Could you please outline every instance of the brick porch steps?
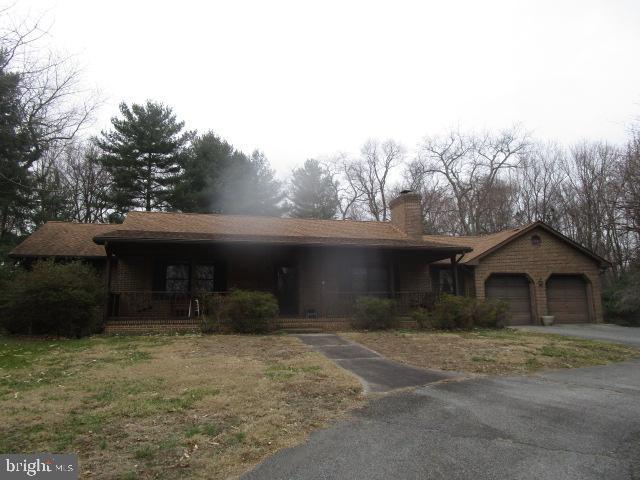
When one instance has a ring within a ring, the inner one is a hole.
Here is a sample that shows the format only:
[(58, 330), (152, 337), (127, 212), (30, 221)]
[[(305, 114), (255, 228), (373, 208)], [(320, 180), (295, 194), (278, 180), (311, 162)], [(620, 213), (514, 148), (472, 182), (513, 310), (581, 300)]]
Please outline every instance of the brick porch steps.
[(346, 318), (318, 318), (314, 319), (300, 318), (278, 318), (275, 323), (276, 331), (290, 333), (318, 333), (351, 330), (352, 319)]

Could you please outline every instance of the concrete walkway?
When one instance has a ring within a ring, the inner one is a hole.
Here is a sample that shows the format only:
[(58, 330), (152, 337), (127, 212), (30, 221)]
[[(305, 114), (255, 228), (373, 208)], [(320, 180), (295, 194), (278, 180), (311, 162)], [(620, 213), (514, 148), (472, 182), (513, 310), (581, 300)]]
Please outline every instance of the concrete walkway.
[(638, 348), (640, 348), (640, 327), (626, 327), (610, 324), (564, 324), (547, 327), (543, 326), (523, 326), (511, 327), (521, 330), (542, 333), (547, 333), (578, 337), (580, 338), (605, 341), (623, 344)]
[(325, 355), (342, 367), (358, 376), (363, 384), (365, 393), (372, 392), (380, 393), (408, 387), (422, 386), (449, 378), (460, 377), (456, 374), (422, 369), (405, 365), (389, 360), (376, 352), (356, 343), (347, 340), (334, 334), (301, 334), (295, 336), (315, 350)]

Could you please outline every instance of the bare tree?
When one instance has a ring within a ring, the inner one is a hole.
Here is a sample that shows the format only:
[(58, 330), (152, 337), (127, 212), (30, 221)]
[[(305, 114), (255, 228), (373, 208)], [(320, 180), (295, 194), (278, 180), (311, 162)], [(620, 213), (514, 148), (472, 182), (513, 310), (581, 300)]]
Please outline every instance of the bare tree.
[(363, 196), (362, 192), (357, 188), (356, 181), (352, 174), (350, 167), (350, 162), (346, 154), (340, 153), (330, 160), (323, 163), (332, 180), (331, 182), (335, 189), (335, 193), (339, 201), (338, 206), (339, 213), (342, 220), (349, 219), (361, 219), (363, 216), (360, 206), (360, 202)]
[[(418, 163), (421, 167), (424, 175), (433, 175), (443, 178), (450, 188), (457, 212), (460, 232), (468, 235), (491, 232), (495, 224), (504, 224), (491, 219), (492, 212), (497, 212), (494, 202), (498, 199), (493, 189), (499, 184), (504, 187), (503, 174), (507, 171), (518, 167), (529, 143), (528, 136), (515, 127), (495, 135), (487, 134), (479, 135), (465, 135), (453, 130), (445, 137), (426, 137), (419, 152)], [(506, 206), (500, 205), (500, 210), (504, 210)]]
[(4, 237), (9, 231), (22, 228), (15, 217), (23, 214), (13, 207), (23, 203), (22, 210), (29, 209), (28, 203), (31, 179), (34, 168), (46, 168), (40, 174), (47, 172), (48, 159), (36, 167), (36, 162), (40, 161), (48, 150), (61, 148), (64, 143), (70, 141), (89, 123), (98, 103), (97, 98), (82, 86), (80, 71), (69, 56), (61, 56), (53, 53), (46, 42), (48, 34), (42, 19), (15, 21), (10, 7), (0, 11), (0, 75), (15, 80), (15, 89), (11, 91), (19, 111), (14, 117), (13, 125), (14, 139), (19, 135), (22, 150), (4, 158), (0, 174), (0, 189), (3, 193), (0, 199), (0, 237)]
[(565, 178), (563, 185), (563, 215), (564, 221), (561, 227), (564, 232), (588, 248), (612, 260), (614, 274), (627, 263), (629, 253), (621, 236), (619, 227), (622, 211), (615, 207), (620, 204), (621, 182), (621, 155), (619, 149), (607, 143), (589, 143), (585, 142), (572, 148), (570, 157), (563, 167)]
[(535, 143), (524, 153), (520, 167), (514, 173), (511, 181), (517, 185), (517, 205), (516, 218), (521, 223), (530, 223), (536, 221), (543, 221), (554, 227), (560, 227), (561, 223), (560, 215), (561, 211), (562, 182), (565, 177), (561, 167), (566, 163), (565, 152), (557, 143)]
[(61, 55), (51, 50), (46, 42), (49, 33), (42, 17), (33, 20), (27, 19), (17, 22), (13, 19), (10, 9), (0, 10), (0, 19), (5, 27), (0, 30), (0, 48), (4, 53), (0, 67), (4, 71), (16, 72), (20, 77), (20, 90), (26, 126), (38, 140), (36, 156), (55, 142), (70, 141), (81, 130), (89, 124), (95, 111), (100, 103), (95, 93), (83, 85), (82, 72), (70, 55)]
[(624, 213), (622, 220), (622, 227), (626, 230), (635, 233), (636, 237), (640, 235), (640, 128), (632, 130), (630, 139), (624, 151), (622, 173), (622, 198), (619, 206)]
[(455, 203), (451, 190), (445, 181), (431, 174), (425, 174), (424, 169), (419, 161), (412, 161), (407, 166), (403, 175), (403, 186), (396, 189), (396, 194), (403, 189), (410, 189), (420, 194), (423, 220), (425, 233), (430, 234), (452, 234), (459, 233)]
[(369, 140), (362, 146), (360, 158), (346, 165), (345, 175), (360, 195), (361, 200), (370, 216), (379, 221), (385, 221), (389, 219), (389, 175), (402, 161), (405, 155), (404, 148), (398, 143), (392, 140), (381, 142), (374, 140)]
[(68, 194), (70, 218), (81, 223), (96, 223), (107, 222), (109, 214), (112, 210), (109, 200), (109, 187), (111, 183), (111, 178), (99, 159), (100, 153), (93, 143), (72, 143), (65, 148), (61, 161), (65, 185)]
[(35, 229), (48, 220), (69, 220), (69, 193), (66, 188), (64, 175), (60, 167), (60, 151), (49, 147), (33, 164), (31, 170), (30, 198), (31, 202), (30, 226)]

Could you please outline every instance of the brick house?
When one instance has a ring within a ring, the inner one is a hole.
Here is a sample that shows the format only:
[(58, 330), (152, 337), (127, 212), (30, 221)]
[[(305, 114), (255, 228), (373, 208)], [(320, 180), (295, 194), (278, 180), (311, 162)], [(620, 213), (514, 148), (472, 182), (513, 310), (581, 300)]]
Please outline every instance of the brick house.
[(10, 256), (28, 262), (35, 258), (84, 258), (103, 270), (108, 293), (104, 305), (108, 331), (188, 327), (196, 325), (203, 295), (209, 292), (225, 292), (235, 288), (271, 291), (278, 300), (281, 314), (280, 325), (314, 325), (323, 328), (336, 328), (346, 325), (357, 296), (370, 295), (396, 299), (401, 314), (419, 306), (430, 306), (438, 293), (443, 291), (503, 299), (510, 302), (514, 323), (537, 323), (541, 315), (554, 314), (559, 322), (601, 321), (600, 277), (607, 265), (606, 261), (542, 223), (485, 236), (463, 237), (423, 235), (420, 196), (407, 190), (391, 201), (391, 222), (293, 219), (231, 215), (130, 212), (122, 225), (95, 225), (49, 222), (13, 250)]

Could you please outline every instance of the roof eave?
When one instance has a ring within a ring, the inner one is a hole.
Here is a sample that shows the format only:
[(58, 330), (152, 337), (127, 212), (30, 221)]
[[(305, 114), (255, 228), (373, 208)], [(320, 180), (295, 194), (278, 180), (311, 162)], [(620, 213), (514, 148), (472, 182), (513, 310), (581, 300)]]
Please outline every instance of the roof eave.
[(86, 259), (102, 259), (106, 258), (106, 255), (88, 255), (70, 254), (66, 255), (54, 254), (23, 254), (10, 252), (7, 257), (14, 259), (25, 258), (69, 258), (73, 259), (77, 258)]
[(277, 241), (270, 241), (258, 239), (195, 239), (174, 238), (170, 237), (164, 238), (145, 237), (139, 238), (130, 238), (102, 236), (97, 236), (93, 239), (96, 244), (102, 245), (107, 242), (112, 244), (119, 243), (163, 243), (186, 244), (242, 244), (250, 244), (255, 243), (288, 246), (349, 247), (364, 248), (384, 248), (414, 250), (432, 250), (455, 253), (465, 253), (473, 250), (469, 247), (424, 245), (418, 244), (370, 243), (358, 243), (357, 241), (341, 242), (323, 242), (319, 241), (303, 242), (291, 240)]

